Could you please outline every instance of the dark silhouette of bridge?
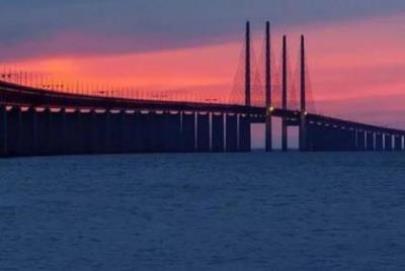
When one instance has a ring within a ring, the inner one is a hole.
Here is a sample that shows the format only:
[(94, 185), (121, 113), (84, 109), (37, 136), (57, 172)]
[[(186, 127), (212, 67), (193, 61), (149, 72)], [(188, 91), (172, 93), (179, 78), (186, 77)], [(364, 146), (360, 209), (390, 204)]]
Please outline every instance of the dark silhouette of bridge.
[(300, 101), (298, 109), (288, 109), (287, 37), (283, 36), (281, 78), (281, 106), (277, 107), (273, 100), (270, 23), (266, 23), (265, 56), (265, 107), (252, 104), (252, 83), (250, 26), (247, 22), (246, 33), (244, 72), (244, 104), (224, 103), (204, 101), (198, 102), (134, 98), (84, 94), (67, 93), (53, 89), (29, 86), (5, 80), (0, 81), (0, 157), (42, 155), (156, 152), (246, 152), (251, 150), (251, 123), (265, 123), (266, 151), (273, 151), (273, 135), (272, 118), (281, 118), (282, 122), (281, 136), (283, 152), (288, 150), (288, 128), (294, 126), (299, 128), (299, 150), (304, 151), (404, 151), (405, 131), (339, 119), (308, 112), (307, 106), (305, 38), (301, 35), (300, 50), (300, 60), (299, 91)]

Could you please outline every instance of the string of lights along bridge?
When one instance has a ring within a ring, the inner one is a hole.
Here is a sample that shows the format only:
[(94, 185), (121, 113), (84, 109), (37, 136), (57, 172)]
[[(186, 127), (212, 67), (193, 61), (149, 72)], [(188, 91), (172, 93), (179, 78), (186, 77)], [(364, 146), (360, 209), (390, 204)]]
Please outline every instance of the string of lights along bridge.
[(252, 63), (252, 53), (250, 25), (247, 21), (243, 51), (243, 68), (237, 72), (236, 81), (243, 81), (242, 88), (236, 83), (229, 97), (207, 97), (171, 90), (152, 92), (123, 88), (116, 89), (78, 83), (57, 82), (31, 74), (6, 69), (0, 76), (0, 157), (77, 154), (169, 152), (247, 152), (251, 150), (251, 125), (257, 123), (265, 123), (265, 147), (268, 152), (273, 151), (273, 118), (281, 118), (282, 126), (281, 132), (282, 151), (287, 151), (289, 147), (288, 135), (289, 127), (299, 127), (299, 151), (405, 151), (405, 131), (393, 128), (382, 127), (316, 114), (312, 101), (307, 69), (305, 49), (305, 38), (301, 35), (298, 85), (291, 78), (288, 66), (288, 51), (287, 36), (282, 37), (281, 68), (275, 70), (271, 40), (270, 23), (266, 22), (265, 37), (265, 51), (263, 59), (264, 83), (258, 82), (257, 71)]

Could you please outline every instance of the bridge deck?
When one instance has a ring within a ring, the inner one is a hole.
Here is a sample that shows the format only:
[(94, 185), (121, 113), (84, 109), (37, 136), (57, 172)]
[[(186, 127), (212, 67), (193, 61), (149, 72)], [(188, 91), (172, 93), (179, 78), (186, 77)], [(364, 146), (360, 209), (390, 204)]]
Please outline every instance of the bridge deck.
[[(6, 82), (0, 81), (0, 110), (3, 116), (0, 120), (0, 148), (3, 145), (3, 153), (7, 153), (4, 147), (14, 146), (18, 153), (25, 139), (21, 139), (23, 130), (38, 138), (26, 145), (36, 145), (37, 149), (41, 149), (40, 138), (54, 138), (49, 130), (52, 121), (56, 121), (56, 125), (73, 125), (72, 129), (81, 129), (83, 142), (90, 128), (101, 123), (99, 128), (91, 129), (111, 129), (110, 133), (115, 133), (124, 129), (131, 131), (131, 121), (138, 122), (138, 127), (147, 129), (147, 131), (140, 130), (136, 133), (144, 134), (137, 144), (149, 146), (149, 150), (159, 151), (161, 146), (168, 144), (166, 132), (171, 131), (173, 137), (179, 137), (179, 132), (184, 133), (181, 138), (177, 138), (177, 147), (170, 149), (184, 150), (180, 143), (184, 141), (189, 143), (187, 150), (231, 150), (250, 150), (250, 123), (266, 123), (266, 107), (235, 105), (230, 104), (175, 101), (144, 100), (82, 95), (34, 88)], [(287, 126), (300, 126), (300, 131), (304, 119), (307, 126), (309, 139), (306, 139), (312, 150), (351, 150), (364, 149), (373, 142), (373, 150), (397, 148), (405, 149), (405, 131), (403, 130), (372, 125), (309, 113), (303, 119), (298, 110), (285, 110), (276, 108), (271, 111), (272, 116), (287, 120)], [(124, 133), (117, 137), (122, 136), (121, 141), (114, 140), (115, 147), (122, 143), (123, 138), (132, 136)], [(129, 110), (138, 113), (133, 121), (131, 116), (124, 116)], [(65, 109), (62, 114), (51, 114), (54, 108)], [(97, 110), (103, 110), (105, 114), (101, 118), (89, 113), (97, 113)], [(65, 110), (72, 110), (80, 115), (64, 115)], [(142, 117), (143, 111), (150, 112), (150, 117)], [(43, 136), (36, 134), (43, 125)], [(37, 108), (44, 108), (45, 114), (40, 113)], [(113, 136), (107, 134), (103, 136), (112, 140)], [(19, 141), (11, 143), (15, 136)], [(26, 121), (30, 127), (23, 127)], [(83, 122), (89, 122), (82, 128)], [(111, 146), (105, 150), (113, 150)], [(44, 142), (46, 148), (51, 148)], [(99, 143), (104, 144), (107, 139)], [(85, 148), (81, 151), (86, 153)], [(57, 153), (56, 147), (53, 151)]]

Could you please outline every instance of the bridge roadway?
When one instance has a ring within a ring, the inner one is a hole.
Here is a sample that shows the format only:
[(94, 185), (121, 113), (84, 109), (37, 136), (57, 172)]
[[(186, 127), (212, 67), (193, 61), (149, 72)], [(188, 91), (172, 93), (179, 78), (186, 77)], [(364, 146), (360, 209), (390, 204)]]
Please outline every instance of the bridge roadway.
[(375, 126), (313, 114), (303, 114), (295, 110), (284, 110), (277, 108), (267, 110), (263, 107), (210, 103), (140, 100), (72, 94), (28, 87), (0, 81), (0, 157), (17, 156), (73, 154), (156, 152), (227, 152), (250, 151), (251, 141), (250, 123), (265, 123), (268, 116), (286, 119), (288, 126), (297, 126), (301, 129), (305, 129), (305, 140), (301, 149), (307, 151), (404, 151), (405, 131), (401, 130)]

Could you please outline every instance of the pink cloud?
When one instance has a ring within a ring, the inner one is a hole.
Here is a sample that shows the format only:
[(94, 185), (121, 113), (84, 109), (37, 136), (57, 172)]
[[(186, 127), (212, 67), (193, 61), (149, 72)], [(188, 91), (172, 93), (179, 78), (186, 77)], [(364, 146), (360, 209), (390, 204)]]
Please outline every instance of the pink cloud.
[[(400, 34), (405, 24), (405, 17), (401, 14), (396, 16), (372, 17), (363, 20), (313, 25), (296, 26), (283, 29), (276, 28), (273, 35), (274, 55), (278, 62), (279, 58), (281, 33), (290, 33), (290, 62), (293, 67), (297, 67), (298, 38), (300, 33), (306, 33), (308, 50), (307, 55), (310, 68), (311, 89), (319, 110), (332, 115), (340, 115), (344, 112), (351, 112), (366, 119), (367, 112), (380, 111), (389, 112), (383, 116), (387, 122), (393, 123), (398, 116), (392, 108), (398, 108), (397, 101), (379, 103), (380, 97), (405, 94), (405, 36)], [(76, 33), (65, 33), (61, 36), (39, 44), (24, 44), (14, 50), (28, 50), (32, 48), (43, 48), (44, 56), (34, 59), (24, 59), (6, 64), (28, 70), (53, 74), (56, 78), (74, 82), (78, 80), (92, 83), (125, 86), (129, 85), (147, 89), (173, 89), (192, 92), (203, 97), (217, 97), (221, 100), (228, 96), (233, 87), (235, 74), (240, 61), (242, 42), (237, 41), (191, 48), (161, 50), (140, 53), (110, 54), (100, 54), (96, 52), (86, 52), (96, 42), (106, 47), (112, 43), (106, 38), (96, 38)], [(51, 49), (69, 43), (71, 48), (77, 47), (77, 54), (53, 56), (45, 53)], [(262, 49), (263, 39), (254, 32), (256, 39), (255, 48)], [(372, 100), (376, 102), (366, 105), (356, 103), (362, 99)], [(338, 106), (334, 106), (333, 101), (340, 101)], [(262, 55), (257, 51), (256, 56)]]

